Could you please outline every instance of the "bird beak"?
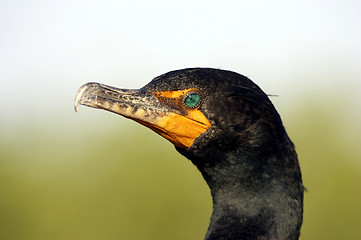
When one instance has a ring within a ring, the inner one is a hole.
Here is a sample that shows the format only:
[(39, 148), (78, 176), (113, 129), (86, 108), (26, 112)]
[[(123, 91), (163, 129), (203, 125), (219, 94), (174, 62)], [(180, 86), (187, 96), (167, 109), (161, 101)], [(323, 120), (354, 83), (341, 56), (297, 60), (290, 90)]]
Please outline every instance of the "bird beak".
[(173, 143), (176, 147), (185, 148), (189, 148), (197, 137), (208, 129), (211, 125), (206, 117), (199, 110), (183, 111), (171, 107), (161, 102), (156, 95), (144, 89), (129, 90), (112, 87), (97, 83), (87, 83), (78, 90), (75, 100), (75, 111), (78, 111), (79, 104), (80, 105), (107, 110), (131, 119), (151, 129)]

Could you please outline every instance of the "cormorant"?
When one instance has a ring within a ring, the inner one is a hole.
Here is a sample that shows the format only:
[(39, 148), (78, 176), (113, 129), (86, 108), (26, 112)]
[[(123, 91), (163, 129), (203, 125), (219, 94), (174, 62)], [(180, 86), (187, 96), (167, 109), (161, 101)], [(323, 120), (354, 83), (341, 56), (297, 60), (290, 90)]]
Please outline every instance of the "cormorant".
[(248, 78), (235, 72), (208, 68), (193, 68), (173, 71), (155, 78), (144, 87), (136, 90), (121, 89), (97, 83), (87, 83), (80, 88), (76, 96), (75, 105), (76, 112), (80, 104), (113, 112), (134, 120), (151, 129), (173, 143), (177, 151), (190, 160), (199, 170), (210, 188), (213, 202), (213, 211), (205, 240), (268, 239), (294, 240), (299, 238), (303, 215), (303, 187), (300, 169), (295, 149), (285, 130), (280, 117), (266, 94)]

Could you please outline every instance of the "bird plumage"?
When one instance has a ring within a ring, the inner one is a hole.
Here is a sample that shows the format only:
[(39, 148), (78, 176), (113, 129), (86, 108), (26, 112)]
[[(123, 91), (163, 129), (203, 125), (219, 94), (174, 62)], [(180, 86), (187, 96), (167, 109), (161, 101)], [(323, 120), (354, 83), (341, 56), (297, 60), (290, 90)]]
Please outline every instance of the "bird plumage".
[[(213, 202), (213, 213), (205, 240), (222, 239), (226, 240), (247, 239), (282, 239), (293, 240), (298, 239), (302, 222), (303, 206), (303, 188), (300, 168), (294, 146), (286, 132), (279, 115), (266, 94), (248, 78), (235, 72), (208, 68), (195, 68), (174, 71), (161, 75), (139, 90), (134, 96), (140, 96), (136, 103), (131, 100), (119, 100), (124, 92), (116, 92), (120, 89), (108, 87), (108, 92), (100, 85), (91, 85), (97, 90), (91, 90), (87, 85), (82, 88), (81, 96), (78, 95), (76, 105), (80, 104), (109, 110), (135, 120), (149, 127), (172, 142), (176, 147), (177, 151), (193, 162), (202, 174), (211, 191)], [(194, 109), (184, 104), (185, 96), (191, 91), (197, 91), (201, 99), (198, 106)], [(145, 115), (154, 115), (153, 121), (137, 115), (139, 109), (143, 109)], [(96, 98), (110, 93), (114, 97)], [(130, 109), (134, 112), (132, 116), (124, 113)], [(139, 105), (140, 99), (151, 99)], [(198, 129), (196, 133), (190, 133), (194, 127)], [(195, 127), (188, 125), (189, 119)]]

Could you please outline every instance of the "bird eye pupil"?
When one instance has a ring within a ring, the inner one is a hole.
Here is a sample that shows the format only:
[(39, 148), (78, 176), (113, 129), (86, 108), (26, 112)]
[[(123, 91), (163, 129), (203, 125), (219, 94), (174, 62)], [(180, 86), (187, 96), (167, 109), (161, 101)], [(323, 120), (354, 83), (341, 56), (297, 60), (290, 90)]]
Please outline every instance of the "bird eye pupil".
[(192, 108), (194, 108), (198, 106), (200, 102), (200, 97), (198, 93), (193, 93), (189, 94), (184, 100), (184, 103), (187, 107)]

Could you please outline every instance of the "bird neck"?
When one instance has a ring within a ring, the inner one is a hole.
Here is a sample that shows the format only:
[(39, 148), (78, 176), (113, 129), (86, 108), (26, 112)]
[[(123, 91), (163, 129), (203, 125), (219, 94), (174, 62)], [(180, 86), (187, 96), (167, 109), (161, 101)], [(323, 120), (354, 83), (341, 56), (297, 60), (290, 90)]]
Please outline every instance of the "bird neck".
[[(297, 157), (292, 144), (289, 148), (285, 148), (280, 152), (274, 155), (265, 157), (260, 156), (256, 159), (245, 156), (239, 152), (225, 155), (223, 161), (216, 161), (221, 164), (208, 168), (206, 167), (201, 171), (211, 190), (213, 205), (213, 211), (209, 228), (206, 236), (206, 240), (217, 239), (225, 239), (230, 240), (243, 239), (277, 239), (294, 240), (298, 239), (302, 222), (303, 204), (303, 187)], [(293, 159), (289, 159), (290, 155)]]
[(303, 186), (297, 157), (291, 140), (286, 146), (270, 154), (250, 155), (246, 156), (243, 151), (239, 151), (224, 153), (224, 151), (216, 152), (203, 159), (184, 154), (196, 164), (210, 188), (213, 202), (213, 212), (205, 240), (223, 239), (227, 240), (274, 239), (294, 240), (298, 239), (302, 222), (303, 204)]

